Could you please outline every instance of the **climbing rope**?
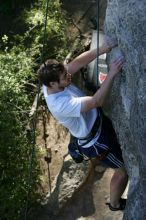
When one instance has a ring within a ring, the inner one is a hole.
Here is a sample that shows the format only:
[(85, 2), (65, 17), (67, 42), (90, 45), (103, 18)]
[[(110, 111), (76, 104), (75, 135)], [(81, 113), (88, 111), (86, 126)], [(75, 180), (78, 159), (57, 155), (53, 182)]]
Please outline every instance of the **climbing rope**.
[[(39, 100), (41, 88), (41, 84), (39, 80), (37, 88), (36, 105), (36, 110), (32, 119), (31, 139), (31, 146), (32, 146), (30, 150), (30, 161), (29, 165), (28, 182), (28, 187), (26, 201), (25, 210), (25, 214), (24, 219), (27, 220), (28, 210), (29, 201), (30, 193), (32, 182), (32, 177), (33, 163), (33, 159), (35, 155), (35, 151), (36, 137), (36, 128), (38, 112)], [(47, 22), (48, 16), (49, 0), (46, 0), (46, 8), (44, 24), (43, 44), (41, 54), (41, 63), (43, 63), (44, 57), (45, 46), (46, 38), (46, 34)]]
[(99, 71), (99, 57), (98, 59), (99, 51), (99, 0), (97, 0), (97, 88), (99, 83), (98, 81)]

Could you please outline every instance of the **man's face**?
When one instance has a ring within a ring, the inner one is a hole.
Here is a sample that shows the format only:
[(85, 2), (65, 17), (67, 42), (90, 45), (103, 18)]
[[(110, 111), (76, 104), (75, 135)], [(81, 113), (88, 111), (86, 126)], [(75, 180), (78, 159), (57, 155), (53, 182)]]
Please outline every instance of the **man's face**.
[(72, 78), (70, 72), (69, 74), (67, 70), (65, 67), (64, 71), (60, 76), (60, 80), (58, 84), (58, 87), (61, 88), (59, 89), (64, 88), (70, 85)]
[(52, 90), (59, 92), (57, 91), (61, 91), (65, 89), (65, 87), (69, 86), (71, 84), (72, 78), (70, 72), (69, 74), (66, 68), (64, 68), (64, 71), (60, 74), (59, 81), (60, 82), (55, 81), (57, 82), (50, 82), (50, 86), (51, 84), (50, 88), (54, 89)]

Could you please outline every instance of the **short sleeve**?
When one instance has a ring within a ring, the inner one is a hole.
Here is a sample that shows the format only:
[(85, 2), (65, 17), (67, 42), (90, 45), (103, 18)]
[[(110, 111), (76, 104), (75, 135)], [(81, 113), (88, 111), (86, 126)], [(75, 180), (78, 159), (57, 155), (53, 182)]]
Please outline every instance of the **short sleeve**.
[(65, 96), (67, 97), (60, 97), (57, 99), (56, 100), (56, 105), (54, 105), (55, 112), (59, 115), (60, 114), (61, 116), (68, 117), (80, 117), (81, 109), (81, 99), (77, 97)]

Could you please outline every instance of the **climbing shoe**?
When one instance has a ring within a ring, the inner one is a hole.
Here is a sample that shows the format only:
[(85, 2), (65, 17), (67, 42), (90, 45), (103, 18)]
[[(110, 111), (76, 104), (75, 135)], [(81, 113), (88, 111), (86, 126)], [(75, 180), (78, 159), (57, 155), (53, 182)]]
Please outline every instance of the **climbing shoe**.
[(117, 208), (116, 208), (112, 206), (111, 205), (110, 203), (106, 203), (106, 205), (108, 205), (110, 210), (113, 211), (117, 211), (126, 209), (125, 208), (127, 199), (120, 198), (120, 206)]

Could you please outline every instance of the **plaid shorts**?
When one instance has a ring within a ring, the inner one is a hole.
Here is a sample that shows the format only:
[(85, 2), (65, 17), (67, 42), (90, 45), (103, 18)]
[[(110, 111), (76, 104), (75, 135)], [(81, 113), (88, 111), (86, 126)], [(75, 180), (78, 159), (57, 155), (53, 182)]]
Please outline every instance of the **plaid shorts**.
[[(86, 148), (83, 147), (85, 146), (79, 146), (80, 149), (82, 153), (86, 156), (90, 158), (95, 158), (107, 151), (108, 152), (106, 156), (100, 161), (105, 164), (109, 167), (113, 168), (117, 168), (124, 167), (124, 162), (122, 156), (122, 152), (119, 144), (117, 138), (116, 134), (112, 125), (112, 123), (109, 118), (102, 114), (101, 116), (102, 118), (102, 127), (100, 135), (96, 142), (91, 146)], [(99, 123), (97, 123), (97, 128), (98, 130)], [(94, 127), (95, 130), (96, 126), (96, 124)]]

